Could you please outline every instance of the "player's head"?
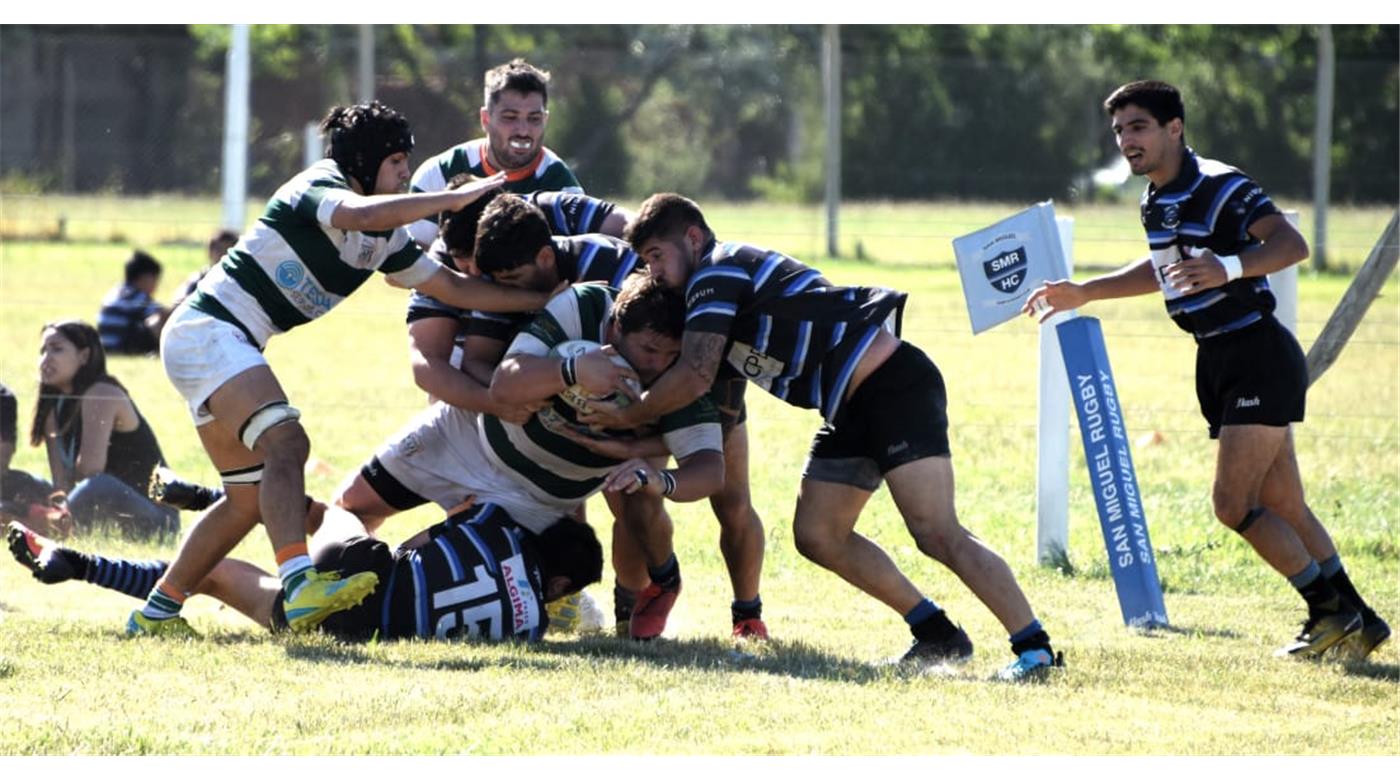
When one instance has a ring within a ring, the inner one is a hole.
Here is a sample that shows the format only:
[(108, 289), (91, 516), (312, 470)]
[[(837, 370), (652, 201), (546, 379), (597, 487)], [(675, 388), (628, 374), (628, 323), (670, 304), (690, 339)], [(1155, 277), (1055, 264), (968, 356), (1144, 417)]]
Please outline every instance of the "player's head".
[(672, 365), (679, 355), (685, 323), (685, 301), (680, 291), (666, 285), (656, 277), (645, 273), (633, 273), (626, 278), (612, 308), (612, 322), (607, 339), (636, 371), (643, 385), (649, 385)]
[[(107, 373), (105, 353), (99, 333), (91, 324), (77, 320), (67, 320), (47, 324), (42, 327), (38, 366), (39, 380), (39, 392), (36, 400), (34, 422), (31, 431), (31, 445), (40, 446), (44, 436), (44, 420), (50, 410), (56, 410), (60, 396), (80, 396), (97, 381), (107, 381), (121, 385)], [(65, 413), (64, 420), (59, 421), (61, 429), (73, 423), (74, 415)], [(68, 409), (76, 411), (80, 405), (68, 404)]]
[(415, 144), (409, 123), (403, 115), (376, 100), (363, 104), (333, 107), (319, 126), (329, 145), (329, 155), (358, 186), (365, 195), (398, 193), (406, 190), (410, 175), (408, 156)]
[(136, 287), (149, 295), (153, 293), (158, 285), (162, 272), (162, 266), (154, 257), (141, 250), (134, 250), (124, 265), (124, 279), (126, 285)]
[[(476, 235), (483, 211), (502, 190), (494, 189), (484, 193), (474, 201), (458, 211), (442, 213), (440, 220), (440, 235), (448, 252), (460, 271), (474, 275), (480, 272), (475, 263)], [(468, 173), (461, 173), (449, 180), (447, 189), (454, 190), (478, 178)]]
[(684, 288), (694, 270), (706, 245), (713, 240), (714, 236), (697, 204), (693, 201), (676, 193), (661, 193), (653, 195), (643, 202), (639, 212), (625, 230), (624, 237), (647, 265), (649, 272), (671, 287)]
[(1184, 147), (1184, 106), (1179, 90), (1164, 81), (1133, 81), (1119, 87), (1104, 101), (1104, 108), (1111, 120), (1111, 126), (1120, 150), (1135, 175), (1148, 175), (1169, 169), (1171, 163)]
[(542, 578), (546, 586), (546, 600), (550, 601), (576, 592), (593, 583), (600, 581), (602, 572), (602, 549), (595, 532), (588, 524), (565, 518), (558, 521), (534, 537), (535, 548), (539, 555)]
[(547, 109), (549, 73), (536, 68), (519, 57), (509, 62), (495, 67), (485, 73), (484, 103), (480, 111), (480, 124), (487, 136), (491, 163), (506, 170), (516, 170), (529, 165), (539, 153), (548, 119)]
[(221, 229), (211, 236), (207, 244), (207, 255), (211, 265), (219, 262), (222, 258), (237, 242), (239, 237), (236, 232), (226, 229)]
[(503, 193), (494, 198), (481, 214), (475, 238), (475, 264), (481, 273), (490, 275), (494, 281), (509, 286), (540, 291), (550, 291), (559, 283), (551, 232), (547, 221), (540, 209), (517, 194)]

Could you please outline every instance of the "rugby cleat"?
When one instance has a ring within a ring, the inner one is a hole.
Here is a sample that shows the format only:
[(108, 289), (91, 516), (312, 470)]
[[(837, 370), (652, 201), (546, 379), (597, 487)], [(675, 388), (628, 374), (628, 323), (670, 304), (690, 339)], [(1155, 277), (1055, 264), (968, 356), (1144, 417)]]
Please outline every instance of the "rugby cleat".
[(1373, 611), (1365, 608), (1362, 612), (1362, 626), (1360, 630), (1352, 634), (1339, 646), (1352, 660), (1359, 661), (1366, 659), (1376, 648), (1389, 639), (1391, 631), (1387, 623)]
[(601, 630), (604, 619), (603, 611), (586, 591), (580, 591), (547, 603), (546, 610), (549, 616), (549, 629), (554, 631), (569, 632), (588, 632)]
[(1054, 652), (1051, 648), (1037, 648), (1022, 652), (1015, 661), (999, 671), (996, 676), (997, 680), (1016, 683), (1044, 681), (1052, 669), (1063, 667), (1063, 654)]
[(653, 582), (639, 593), (629, 621), (629, 635), (632, 640), (647, 641), (657, 638), (664, 631), (668, 616), (681, 590), (681, 584), (679, 579), (673, 589), (664, 589)]
[(153, 472), (148, 493), (153, 501), (188, 511), (204, 511), (223, 496), (223, 491), (180, 479), (173, 471), (165, 467), (159, 466)]
[(155, 619), (147, 617), (138, 609), (130, 614), (126, 627), (126, 633), (128, 637), (143, 636), (151, 636), (164, 638), (194, 640), (201, 639), (200, 634), (192, 628), (184, 618), (178, 615), (165, 619)]
[(378, 575), (373, 572), (361, 572), (342, 580), (336, 572), (307, 572), (307, 580), (292, 599), (285, 599), (283, 605), (288, 627), (295, 632), (311, 632), (331, 615), (356, 606), (374, 591), (378, 583)]
[(973, 656), (974, 650), (973, 644), (963, 629), (959, 625), (956, 634), (940, 639), (916, 640), (899, 660), (900, 663), (926, 667), (947, 664), (960, 664), (966, 662)]
[(46, 584), (55, 584), (75, 578), (77, 574), (67, 556), (60, 554), (63, 550), (56, 542), (40, 535), (21, 523), (12, 520), (7, 526), (6, 538), (9, 549), (16, 561), (30, 570), (34, 578)]
[(1282, 657), (1317, 658), (1349, 636), (1361, 630), (1363, 621), (1360, 614), (1350, 609), (1312, 614), (1303, 625), (1303, 629), (1293, 642), (1275, 651), (1275, 656)]
[(733, 627), (732, 637), (737, 640), (744, 640), (765, 641), (769, 639), (768, 631), (763, 620), (759, 618), (748, 618), (735, 623)]

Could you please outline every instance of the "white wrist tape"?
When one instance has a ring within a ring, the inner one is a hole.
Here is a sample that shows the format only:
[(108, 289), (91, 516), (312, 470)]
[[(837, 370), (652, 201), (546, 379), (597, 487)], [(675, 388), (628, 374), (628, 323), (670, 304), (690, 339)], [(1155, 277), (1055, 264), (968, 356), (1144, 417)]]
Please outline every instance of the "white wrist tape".
[(1234, 255), (1228, 255), (1224, 256), (1217, 256), (1217, 259), (1223, 267), (1226, 273), (1227, 278), (1227, 282), (1241, 278), (1243, 272), (1242, 263), (1239, 257)]

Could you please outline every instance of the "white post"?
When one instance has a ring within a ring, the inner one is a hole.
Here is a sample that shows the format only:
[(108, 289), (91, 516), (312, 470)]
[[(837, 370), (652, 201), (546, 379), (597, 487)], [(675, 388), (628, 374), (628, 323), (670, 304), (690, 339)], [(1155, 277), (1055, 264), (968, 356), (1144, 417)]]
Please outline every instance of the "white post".
[[(1043, 565), (1050, 565), (1061, 559), (1068, 549), (1068, 526), (1070, 405), (1069, 386), (1055, 326), (1078, 315), (1075, 311), (1056, 313), (1041, 325), (1039, 338), (1038, 449), (1036, 497), (1037, 501), (1037, 561)], [(1062, 278), (1070, 278), (1073, 267), (1072, 245), (1073, 239), (1073, 218), (1057, 216), (1056, 220), (1066, 265)]]
[(840, 38), (839, 25), (831, 24), (824, 26), (822, 72), (824, 82), (826, 135), (824, 156), (825, 172), (825, 196), (827, 240), (827, 254), (833, 257), (839, 256), (839, 238), (838, 215), (841, 185), (840, 173), (841, 161), (841, 85)]
[[(1268, 276), (1269, 285), (1276, 299), (1275, 318), (1297, 337), (1298, 312), (1298, 263)], [(1299, 224), (1299, 215), (1297, 211), (1286, 211), (1284, 215), (1288, 222), (1296, 228)]]
[(360, 24), (358, 31), (358, 72), (357, 76), (358, 88), (358, 102), (367, 103), (373, 100), (375, 96), (374, 70), (375, 66), (375, 48), (374, 25), (368, 24)]
[(303, 143), (304, 147), (303, 164), (304, 169), (309, 167), (325, 157), (318, 122), (309, 122), (304, 126)]
[(232, 36), (226, 62), (225, 116), (223, 146), (222, 183), (222, 223), (224, 228), (241, 232), (245, 226), (246, 212), (247, 145), (250, 109), (249, 104), (250, 58), (249, 25), (232, 25)]
[(1314, 268), (1321, 270), (1327, 268), (1328, 250), (1327, 225), (1330, 188), (1330, 167), (1333, 125), (1335, 78), (1335, 53), (1331, 25), (1319, 25), (1315, 125), (1313, 143), (1313, 197), (1314, 237), (1312, 251)]

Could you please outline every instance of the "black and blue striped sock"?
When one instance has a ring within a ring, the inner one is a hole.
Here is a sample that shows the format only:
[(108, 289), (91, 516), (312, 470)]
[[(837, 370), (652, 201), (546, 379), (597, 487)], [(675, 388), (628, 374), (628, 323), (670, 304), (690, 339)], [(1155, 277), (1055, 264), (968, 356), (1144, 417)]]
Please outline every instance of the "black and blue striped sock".
[(81, 554), (85, 560), (86, 569), (82, 576), (87, 582), (143, 600), (150, 594), (159, 579), (169, 567), (169, 563), (164, 561), (133, 561), (118, 559), (108, 559), (97, 555)]

